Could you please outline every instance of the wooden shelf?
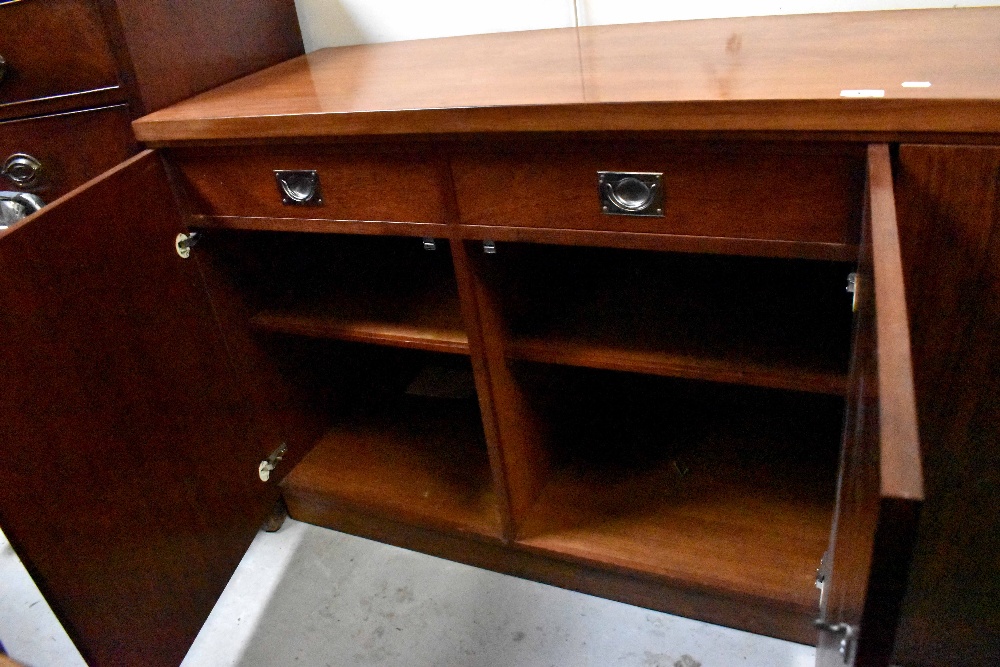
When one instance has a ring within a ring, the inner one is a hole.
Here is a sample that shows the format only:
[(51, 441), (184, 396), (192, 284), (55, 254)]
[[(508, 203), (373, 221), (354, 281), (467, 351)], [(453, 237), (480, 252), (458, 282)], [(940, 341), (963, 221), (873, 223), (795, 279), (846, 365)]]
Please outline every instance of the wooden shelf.
[(640, 574), (687, 588), (752, 598), (806, 614), (814, 613), (818, 594), (812, 583), (829, 539), (834, 499), (841, 402), (834, 398), (732, 387), (713, 404), (713, 394), (703, 385), (692, 388), (693, 395), (662, 407), (657, 418), (648, 418), (648, 404), (595, 423), (593, 405), (577, 405), (573, 424), (556, 422), (554, 449), (566, 454), (521, 527), (518, 543), (537, 552), (569, 558), (587, 565)]
[(425, 527), (499, 540), (500, 528), (497, 498), (493, 489), (487, 452), (477, 401), (466, 399), (441, 399), (405, 395), (397, 398), (376, 413), (357, 417), (331, 428), (282, 482), (284, 495), (292, 517), (320, 525), (328, 524), (345, 509)]
[(708, 355), (671, 351), (669, 343), (663, 345), (666, 349), (654, 349), (655, 341), (631, 347), (603, 341), (593, 341), (582, 338), (562, 337), (557, 334), (542, 338), (517, 338), (509, 342), (507, 347), (508, 357), (520, 360), (676, 377), (839, 395), (844, 395), (848, 379), (845, 372), (812, 368), (781, 363), (777, 360), (769, 364), (752, 362), (745, 358), (712, 358)]
[(317, 306), (261, 311), (251, 319), (252, 325), (263, 331), (391, 346), (455, 354), (469, 355), (468, 337), (462, 327), (458, 304), (456, 299), (425, 300), (426, 305), (410, 302), (393, 304), (390, 300), (376, 302), (371, 300), (361, 303), (343, 299)]
[(617, 250), (568, 249), (531, 249), (527, 264), (545, 268), (526, 272), (533, 280), (516, 285), (498, 283), (497, 295), (512, 294), (505, 316), (510, 325), (505, 355), (513, 359), (842, 395), (846, 387), (850, 344), (851, 306), (845, 287), (849, 264), (717, 256), (710, 257)]
[(321, 234), (279, 233), (214, 230), (207, 245), (229, 271), (233, 281), (247, 297), (252, 326), (262, 331), (466, 355), (470, 354), (448, 244), (442, 240), (435, 251), (425, 251), (419, 238)]

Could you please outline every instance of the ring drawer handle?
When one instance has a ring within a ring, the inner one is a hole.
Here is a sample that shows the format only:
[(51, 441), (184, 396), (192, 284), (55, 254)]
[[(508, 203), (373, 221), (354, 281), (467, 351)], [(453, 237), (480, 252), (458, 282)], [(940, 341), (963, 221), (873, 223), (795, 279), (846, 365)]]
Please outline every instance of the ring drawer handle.
[(284, 205), (318, 205), (323, 203), (320, 191), (319, 177), (316, 170), (275, 170), (274, 173)]
[(16, 185), (23, 188), (31, 188), (41, 183), (44, 169), (41, 162), (33, 156), (23, 153), (15, 153), (7, 158), (0, 170), (0, 174), (6, 177)]
[(40, 210), (46, 203), (35, 194), (15, 192), (0, 192), (0, 230), (5, 229), (22, 219)]
[(663, 217), (663, 196), (662, 173), (636, 172), (611, 172), (604, 171), (598, 172), (599, 194), (602, 212), (606, 214)]

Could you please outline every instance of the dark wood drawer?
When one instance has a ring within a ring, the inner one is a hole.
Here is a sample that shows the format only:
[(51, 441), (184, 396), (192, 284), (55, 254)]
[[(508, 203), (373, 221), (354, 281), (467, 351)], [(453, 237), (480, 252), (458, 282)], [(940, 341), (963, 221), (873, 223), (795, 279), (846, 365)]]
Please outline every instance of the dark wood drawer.
[[(63, 96), (70, 96), (64, 99), (46, 101), (45, 110), (70, 108), (88, 104), (79, 94), (119, 86), (117, 64), (106, 38), (103, 24), (95, 4), (89, 0), (26, 0), (0, 4), (0, 23), (5, 34), (0, 50), (0, 55), (6, 62), (0, 86), (0, 118), (20, 117), (38, 112), (35, 108), (28, 108), (28, 102)], [(104, 92), (119, 100), (125, 96), (113, 90)]]
[[(250, 147), (189, 150), (177, 149), (169, 152), (169, 161), (174, 165), (187, 193), (190, 213), (215, 218), (240, 218), (376, 222), (445, 223), (449, 173), (445, 164), (419, 148), (400, 146), (352, 145), (348, 146)], [(275, 170), (314, 170), (318, 173), (321, 202), (307, 205), (285, 204), (275, 176)]]
[(36, 159), (42, 166), (36, 183), (21, 185), (6, 175), (0, 177), (0, 189), (35, 193), (49, 202), (122, 162), (134, 153), (136, 147), (129, 123), (128, 105), (119, 105), (114, 107), (65, 113), (0, 123), (0, 167), (16, 154), (26, 154)]
[[(476, 225), (589, 230), (835, 244), (857, 244), (864, 179), (864, 161), (862, 148), (805, 144), (679, 144), (630, 141), (621, 143), (577, 141), (535, 145), (528, 149), (500, 148), (461, 152), (452, 160), (461, 224)], [(646, 217), (603, 213), (598, 188), (598, 171), (662, 172), (663, 215)]]

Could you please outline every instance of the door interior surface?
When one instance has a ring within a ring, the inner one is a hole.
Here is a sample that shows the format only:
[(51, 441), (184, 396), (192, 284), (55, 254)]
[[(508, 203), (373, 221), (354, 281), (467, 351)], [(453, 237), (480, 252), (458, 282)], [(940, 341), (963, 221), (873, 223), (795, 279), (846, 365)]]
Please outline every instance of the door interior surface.
[(178, 665), (277, 497), (277, 487), (258, 480), (257, 466), (271, 444), (254, 441), (249, 397), (228, 352), (196, 261), (181, 259), (174, 250), (175, 236), (184, 229), (158, 155), (147, 151), (73, 192), (0, 236), (0, 374), (0, 451), (5, 473), (0, 489), (0, 525), (86, 661), (95, 665)]
[(822, 626), (817, 647), (817, 666), (829, 667), (844, 665), (886, 666), (890, 660), (916, 534), (919, 513), (924, 494), (904, 285), (888, 145), (872, 145), (868, 152), (868, 186), (856, 287), (857, 307), (854, 347), (835, 514), (821, 605)]

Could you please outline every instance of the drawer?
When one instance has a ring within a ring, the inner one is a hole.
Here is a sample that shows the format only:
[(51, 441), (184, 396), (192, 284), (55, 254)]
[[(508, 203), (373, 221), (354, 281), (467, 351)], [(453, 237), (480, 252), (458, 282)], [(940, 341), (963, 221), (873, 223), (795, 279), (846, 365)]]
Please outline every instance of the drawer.
[[(839, 244), (857, 244), (864, 179), (864, 155), (862, 147), (806, 144), (683, 144), (637, 142), (606, 142), (537, 144), (527, 148), (491, 148), (457, 153), (452, 162), (461, 223), (471, 225), (572, 229)], [(598, 171), (662, 173), (662, 215), (638, 216), (604, 213), (599, 192)]]
[(136, 146), (131, 130), (127, 104), (102, 109), (50, 115), (15, 121), (0, 122), (0, 170), (20, 154), (34, 159), (41, 168), (34, 172), (23, 163), (21, 169), (14, 168), (0, 175), (0, 190), (30, 192), (49, 202), (122, 162), (135, 152)]
[[(0, 3), (0, 22), (6, 37), (0, 45), (0, 55), (5, 61), (0, 87), (0, 117), (24, 116), (24, 102), (119, 86), (116, 61), (105, 36), (105, 30), (95, 4), (89, 0), (24, 0), (11, 3)], [(70, 97), (59, 108), (69, 108), (82, 105)]]
[[(188, 211), (197, 216), (343, 221), (446, 223), (450, 175), (445, 164), (419, 147), (353, 144), (349, 146), (251, 147), (208, 149), (176, 149), (169, 151), (168, 158), (186, 191)], [(305, 204), (288, 203), (276, 179), (275, 170), (314, 170), (318, 177), (319, 201)]]

